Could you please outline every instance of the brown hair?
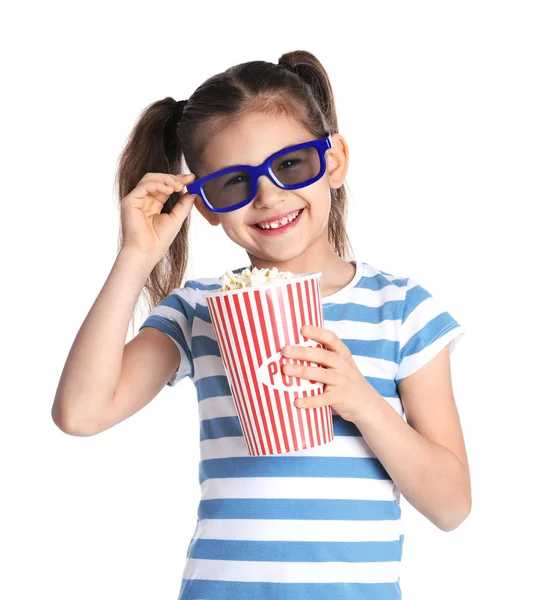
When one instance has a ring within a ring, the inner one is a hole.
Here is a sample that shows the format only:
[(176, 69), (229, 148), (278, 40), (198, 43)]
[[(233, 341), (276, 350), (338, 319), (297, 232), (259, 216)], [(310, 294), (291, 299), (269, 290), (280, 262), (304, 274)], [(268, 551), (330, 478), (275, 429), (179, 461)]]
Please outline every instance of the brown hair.
[[(308, 51), (292, 51), (281, 56), (277, 64), (263, 61), (252, 61), (233, 66), (221, 73), (211, 77), (199, 86), (187, 101), (178, 105), (171, 96), (150, 104), (140, 115), (120, 156), (116, 181), (120, 201), (134, 189), (142, 177), (149, 172), (171, 173), (190, 172), (182, 170), (182, 155), (191, 172), (196, 173), (206, 143), (211, 136), (248, 112), (257, 111), (288, 114), (296, 119), (318, 139), (339, 132), (332, 88), (327, 73), (317, 58)], [(150, 310), (175, 289), (182, 286), (188, 260), (188, 235), (190, 220), (190, 214), (165, 255), (152, 271), (140, 294), (149, 296)], [(345, 225), (347, 214), (347, 194), (343, 184), (338, 190), (331, 189), (332, 199), (328, 225), (329, 241), (338, 255), (346, 260), (352, 257), (352, 249)], [(169, 213), (180, 196), (175, 191), (164, 204), (162, 212)], [(123, 243), (120, 227), (118, 251)]]

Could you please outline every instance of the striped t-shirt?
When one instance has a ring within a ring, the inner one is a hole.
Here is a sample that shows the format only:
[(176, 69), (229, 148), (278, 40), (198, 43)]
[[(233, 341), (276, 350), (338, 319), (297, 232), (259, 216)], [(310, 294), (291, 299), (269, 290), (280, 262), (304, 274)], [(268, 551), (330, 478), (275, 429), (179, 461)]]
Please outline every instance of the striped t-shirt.
[[(200, 423), (200, 460), (199, 477), (201, 492), (196, 530), (189, 546), (179, 598), (183, 600), (395, 600), (401, 598), (399, 582), (403, 539), (399, 491), (354, 424), (333, 413), (335, 440), (315, 448), (271, 456), (250, 456), (242, 433), (203, 292), (221, 288), (220, 277), (189, 280), (157, 305), (140, 327), (152, 326), (166, 333), (175, 343), (181, 355), (180, 367), (166, 385), (174, 386), (187, 375), (196, 385)], [(325, 328), (334, 332), (348, 346), (361, 373), (403, 418), (403, 410), (396, 384), (428, 363), (447, 343), (451, 354), (465, 331), (435, 298), (414, 279), (391, 275), (361, 261), (351, 261), (358, 268), (351, 282), (339, 291), (322, 299)]]

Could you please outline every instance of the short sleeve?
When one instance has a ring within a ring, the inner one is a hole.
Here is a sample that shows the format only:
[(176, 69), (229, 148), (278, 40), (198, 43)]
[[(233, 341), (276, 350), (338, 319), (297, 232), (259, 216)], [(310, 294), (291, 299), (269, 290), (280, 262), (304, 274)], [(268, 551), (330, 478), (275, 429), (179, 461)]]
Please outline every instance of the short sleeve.
[(163, 332), (174, 342), (180, 353), (180, 363), (178, 368), (167, 384), (171, 387), (175, 386), (186, 376), (193, 378), (194, 370), (192, 351), (192, 325), (195, 307), (191, 304), (192, 298), (187, 299), (193, 290), (185, 287), (175, 289), (156, 306), (152, 310), (140, 327), (139, 331), (145, 327), (153, 327)]
[(409, 278), (404, 301), (399, 332), (398, 368), (395, 378), (396, 385), (405, 378), (417, 371), (426, 364), (448, 344), (450, 356), (465, 333), (464, 329), (437, 299), (433, 296), (413, 278)]

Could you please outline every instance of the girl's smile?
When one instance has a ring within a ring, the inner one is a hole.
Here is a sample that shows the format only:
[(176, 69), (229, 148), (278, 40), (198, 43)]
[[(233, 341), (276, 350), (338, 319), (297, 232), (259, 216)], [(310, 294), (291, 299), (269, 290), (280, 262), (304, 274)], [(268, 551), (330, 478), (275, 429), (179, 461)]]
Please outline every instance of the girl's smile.
[(267, 219), (253, 225), (253, 226), (261, 235), (270, 236), (276, 236), (285, 234), (295, 229), (299, 222), (304, 209), (304, 208), (297, 211), (290, 212), (279, 218)]

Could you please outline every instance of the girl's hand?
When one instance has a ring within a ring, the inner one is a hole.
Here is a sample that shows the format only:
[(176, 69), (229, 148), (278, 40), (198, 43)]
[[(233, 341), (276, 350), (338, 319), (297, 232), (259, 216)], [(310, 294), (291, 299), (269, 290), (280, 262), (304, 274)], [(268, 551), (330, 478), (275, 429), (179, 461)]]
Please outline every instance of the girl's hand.
[(322, 368), (288, 364), (284, 364), (282, 368), (284, 373), (295, 377), (299, 377), (325, 384), (324, 394), (295, 400), (296, 407), (307, 408), (329, 405), (345, 420), (354, 421), (362, 408), (361, 400), (370, 385), (359, 370), (348, 347), (332, 331), (312, 326), (303, 326), (301, 332), (304, 336), (323, 344), (327, 349), (297, 346), (285, 346), (281, 352), (283, 357), (318, 363)]
[(193, 174), (183, 175), (175, 175), (160, 173), (146, 173), (135, 187), (121, 202), (122, 248), (134, 248), (145, 254), (152, 255), (158, 262), (166, 252), (180, 230), (192, 207), (196, 196), (186, 193), (182, 195), (170, 213), (161, 213), (164, 204), (172, 193), (181, 191), (185, 185), (192, 182), (195, 178)]

